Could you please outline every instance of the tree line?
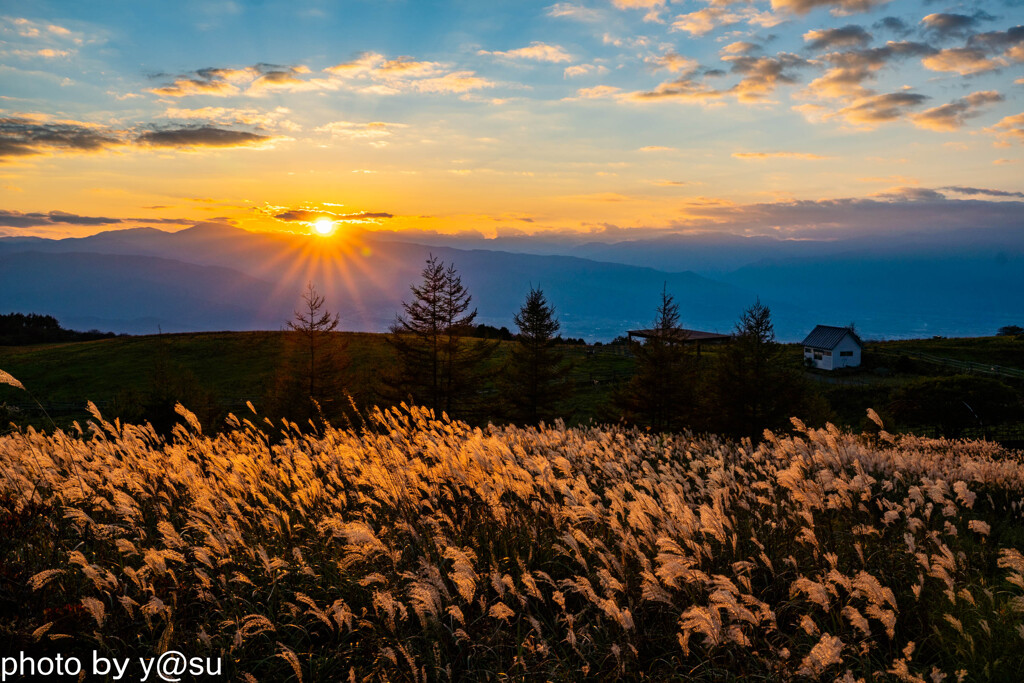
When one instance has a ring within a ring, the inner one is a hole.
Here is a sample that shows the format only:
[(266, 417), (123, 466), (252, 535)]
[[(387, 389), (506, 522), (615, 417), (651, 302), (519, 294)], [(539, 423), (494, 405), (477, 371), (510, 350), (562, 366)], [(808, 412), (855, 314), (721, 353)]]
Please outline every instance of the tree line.
[[(481, 334), (472, 297), (454, 266), (430, 256), (385, 338), (394, 358), (390, 368), (381, 374), (372, 395), (358, 398), (386, 405), (414, 403), (448, 416), (481, 424), (494, 419), (534, 425), (566, 416), (568, 400), (578, 391), (571, 378), (572, 363), (566, 357), (557, 314), (540, 287), (532, 287), (513, 319), (516, 331), (507, 335)], [(769, 307), (757, 301), (739, 318), (732, 342), (714, 357), (699, 357), (695, 346), (687, 343), (678, 306), (665, 289), (655, 313), (653, 334), (643, 342), (629, 341), (636, 364), (631, 378), (619, 385), (601, 418), (607, 421), (623, 421), (660, 432), (692, 429), (757, 439), (766, 428), (786, 427), (790, 415), (813, 413), (816, 405), (798, 365), (787, 360), (775, 338)], [(328, 311), (323, 297), (311, 283), (303, 295), (303, 305), (288, 325), (292, 335), (292, 352), (279, 375), (272, 409), (301, 424), (321, 417), (336, 419), (355, 409), (345, 397), (353, 383), (347, 379), (350, 365), (341, 346), (327, 342), (340, 321)], [(497, 353), (503, 341), (512, 347), (504, 354)]]
[(25, 314), (12, 312), (12, 313), (0, 315), (0, 346), (16, 346), (36, 344), (86, 341), (114, 337), (112, 332), (105, 333), (95, 329), (86, 332), (64, 329), (54, 316), (32, 313)]

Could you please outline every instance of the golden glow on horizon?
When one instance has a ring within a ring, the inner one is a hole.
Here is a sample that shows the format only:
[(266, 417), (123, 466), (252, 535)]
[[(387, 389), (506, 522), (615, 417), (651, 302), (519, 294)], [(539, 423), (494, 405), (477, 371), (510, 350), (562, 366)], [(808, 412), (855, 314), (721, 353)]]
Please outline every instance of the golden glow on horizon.
[(314, 221), (313, 226), (315, 233), (321, 236), (328, 236), (334, 233), (336, 227), (334, 221), (328, 218), (324, 217)]

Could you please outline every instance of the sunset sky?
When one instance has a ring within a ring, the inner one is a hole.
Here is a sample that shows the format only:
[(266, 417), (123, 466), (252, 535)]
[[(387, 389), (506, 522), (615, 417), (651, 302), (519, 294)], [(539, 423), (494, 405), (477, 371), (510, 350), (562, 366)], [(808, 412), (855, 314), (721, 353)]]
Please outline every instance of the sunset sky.
[(1020, 222), (1024, 193), (1024, 5), (1020, 0), (977, 2), (846, 0), (698, 1), (638, 0), (437, 2), (370, 0), (355, 2), (296, 1), (58, 2), (5, 0), (0, 6), (0, 235), (79, 236), (114, 228), (150, 226), (171, 230), (214, 219), (252, 230), (309, 231), (317, 217), (335, 217), (342, 229), (478, 231), (484, 234), (582, 232), (610, 235), (711, 230), (790, 237), (831, 237), (850, 232)]

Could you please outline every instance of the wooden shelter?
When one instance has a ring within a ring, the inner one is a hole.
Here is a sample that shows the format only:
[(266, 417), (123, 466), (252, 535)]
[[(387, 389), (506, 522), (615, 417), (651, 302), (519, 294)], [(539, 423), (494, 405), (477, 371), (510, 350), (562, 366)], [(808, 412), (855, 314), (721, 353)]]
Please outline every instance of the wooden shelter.
[[(704, 331), (680, 328), (676, 328), (668, 341), (676, 343), (696, 345), (698, 354), (702, 346), (706, 344), (721, 344), (731, 342), (733, 338), (732, 335), (728, 335)], [(637, 330), (629, 330), (627, 334), (630, 341), (636, 338), (641, 339), (660, 338), (665, 335), (660, 329), (639, 329)]]

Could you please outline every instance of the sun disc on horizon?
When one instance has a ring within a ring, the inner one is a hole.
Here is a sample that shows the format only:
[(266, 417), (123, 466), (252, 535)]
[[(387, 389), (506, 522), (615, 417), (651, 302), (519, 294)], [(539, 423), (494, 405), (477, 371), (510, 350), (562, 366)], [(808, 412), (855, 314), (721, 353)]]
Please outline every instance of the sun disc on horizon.
[(315, 233), (321, 236), (329, 236), (335, 231), (335, 222), (325, 216), (314, 221), (313, 226)]

